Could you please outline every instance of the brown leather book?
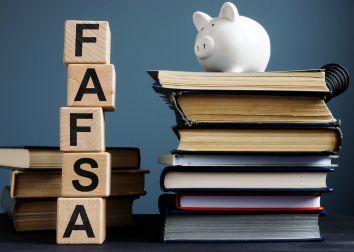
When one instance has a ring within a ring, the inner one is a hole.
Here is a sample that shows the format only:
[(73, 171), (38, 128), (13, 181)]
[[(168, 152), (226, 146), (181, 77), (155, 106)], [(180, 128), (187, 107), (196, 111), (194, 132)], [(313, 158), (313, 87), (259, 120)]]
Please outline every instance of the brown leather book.
[[(11, 178), (11, 198), (56, 198), (61, 196), (61, 181), (62, 177), (61, 171), (13, 171)], [(119, 196), (140, 195), (144, 193), (144, 175), (150, 172), (147, 170), (113, 170), (111, 176), (111, 196)]]
[[(4, 187), (1, 196), (1, 206), (3, 209), (9, 216), (12, 220), (14, 227), (16, 231), (56, 230), (57, 198), (33, 199), (34, 198), (26, 199), (14, 199), (10, 197), (10, 187)], [(134, 225), (132, 217), (132, 205), (135, 199), (139, 198), (139, 194), (134, 196), (111, 197), (107, 198), (107, 223), (109, 227)]]

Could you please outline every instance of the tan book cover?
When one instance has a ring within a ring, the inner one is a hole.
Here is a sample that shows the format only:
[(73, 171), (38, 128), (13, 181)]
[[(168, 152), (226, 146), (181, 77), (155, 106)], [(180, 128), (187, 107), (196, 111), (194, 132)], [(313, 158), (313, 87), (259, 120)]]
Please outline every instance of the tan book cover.
[[(60, 152), (58, 147), (34, 146), (29, 146), (27, 147), (0, 147), (0, 167), (16, 169), (61, 169), (62, 153)], [(129, 147), (107, 147), (105, 150), (111, 154), (112, 169), (138, 169), (140, 166), (140, 152), (139, 148)]]

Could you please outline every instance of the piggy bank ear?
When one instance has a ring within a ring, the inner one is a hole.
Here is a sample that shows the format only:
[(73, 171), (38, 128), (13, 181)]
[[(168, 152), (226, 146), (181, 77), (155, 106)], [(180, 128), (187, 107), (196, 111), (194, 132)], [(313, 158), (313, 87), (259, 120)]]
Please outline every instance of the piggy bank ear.
[(220, 12), (219, 17), (225, 18), (233, 22), (234, 21), (236, 20), (238, 16), (239, 16), (238, 11), (236, 7), (233, 3), (227, 2), (225, 2), (222, 6)]
[(193, 21), (195, 26), (198, 31), (199, 32), (203, 27), (207, 25), (212, 18), (208, 15), (202, 12), (201, 12), (198, 11), (193, 13)]

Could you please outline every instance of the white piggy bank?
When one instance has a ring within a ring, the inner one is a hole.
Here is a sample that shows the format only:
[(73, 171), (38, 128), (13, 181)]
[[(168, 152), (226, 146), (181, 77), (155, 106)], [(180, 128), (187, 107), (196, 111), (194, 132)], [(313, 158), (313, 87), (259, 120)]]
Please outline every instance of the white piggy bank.
[(198, 32), (196, 39), (194, 50), (197, 57), (200, 63), (207, 71), (222, 72), (260, 72), (265, 71), (270, 57), (270, 39), (265, 29), (257, 22), (247, 17), (240, 16), (234, 4), (227, 2), (223, 4), (220, 12), (219, 17), (213, 18), (206, 14), (198, 11), (193, 14), (193, 18), (194, 24)]

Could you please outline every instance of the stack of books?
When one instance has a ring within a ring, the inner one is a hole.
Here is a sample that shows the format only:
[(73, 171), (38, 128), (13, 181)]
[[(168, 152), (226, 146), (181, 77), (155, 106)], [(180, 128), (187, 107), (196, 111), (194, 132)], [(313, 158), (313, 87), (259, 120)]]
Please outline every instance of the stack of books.
[(176, 114), (177, 124), (173, 129), (179, 139), (178, 147), (169, 154), (160, 156), (159, 162), (166, 166), (161, 175), (161, 187), (163, 191), (176, 193), (161, 195), (159, 201), (160, 211), (165, 218), (163, 233), (164, 241), (253, 241), (322, 240), (317, 219), (325, 213), (320, 201), (322, 194), (332, 190), (326, 183), (327, 174), (333, 171), (336, 165), (332, 162), (341, 145), (342, 136), (339, 127), (339, 122), (331, 113), (326, 103), (331, 98), (343, 92), (348, 87), (349, 77), (344, 68), (334, 63), (317, 70), (255, 73), (202, 73), (167, 71), (148, 71), (155, 81), (154, 90), (161, 95)]
[[(10, 187), (6, 186), (3, 188), (1, 198), (1, 207), (12, 219), (13, 224), (16, 231), (52, 230), (56, 230), (57, 214), (57, 198), (61, 196), (62, 154), (58, 147), (38, 147), (32, 147), (0, 148), (0, 167), (12, 170)], [(107, 220), (106, 222), (108, 226), (125, 226), (133, 224), (132, 211), (132, 207), (134, 200), (145, 194), (144, 187), (144, 177), (148, 170), (140, 169), (140, 150), (137, 148), (119, 147), (109, 147), (105, 150), (111, 154), (112, 171), (111, 178), (111, 194), (107, 199)]]

